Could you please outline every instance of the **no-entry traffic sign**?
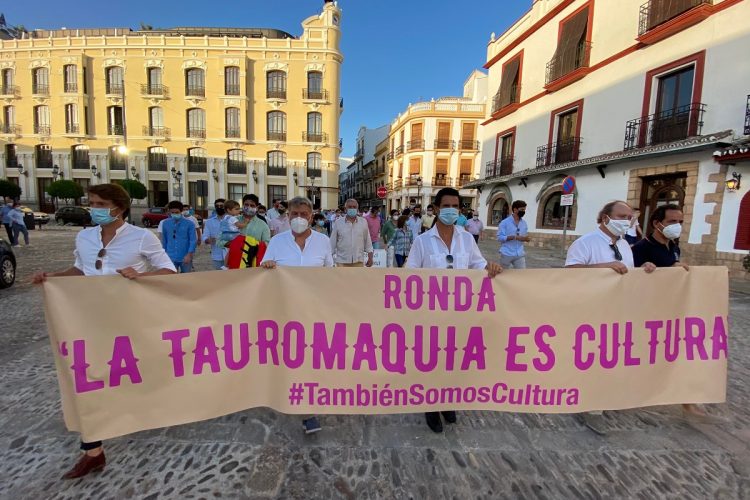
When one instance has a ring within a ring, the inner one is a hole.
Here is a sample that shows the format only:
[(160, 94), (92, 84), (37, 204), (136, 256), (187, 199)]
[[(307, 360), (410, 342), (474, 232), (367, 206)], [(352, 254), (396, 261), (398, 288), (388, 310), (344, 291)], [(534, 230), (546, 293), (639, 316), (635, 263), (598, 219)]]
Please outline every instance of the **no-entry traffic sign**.
[(386, 198), (387, 194), (387, 188), (384, 186), (382, 186), (377, 189), (376, 194), (379, 199), (383, 199)]
[(570, 194), (574, 192), (576, 183), (574, 177), (572, 176), (568, 176), (562, 181), (563, 194)]

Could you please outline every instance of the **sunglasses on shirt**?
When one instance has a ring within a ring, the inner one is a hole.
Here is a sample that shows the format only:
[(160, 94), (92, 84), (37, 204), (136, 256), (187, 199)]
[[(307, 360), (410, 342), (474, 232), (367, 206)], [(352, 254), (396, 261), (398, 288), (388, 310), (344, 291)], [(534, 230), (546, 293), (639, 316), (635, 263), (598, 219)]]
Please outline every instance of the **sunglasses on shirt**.
[(616, 244), (610, 244), (610, 248), (613, 250), (615, 259), (618, 261), (622, 261), (624, 259), (623, 258)]
[(447, 254), (449, 255), (446, 255), (447, 269), (453, 269), (453, 265), (454, 259), (452, 255), (451, 254)]
[(101, 270), (103, 265), (103, 261), (102, 260), (103, 258), (106, 254), (106, 248), (102, 248), (98, 253), (97, 256), (98, 258), (95, 263), (95, 269), (97, 270)]

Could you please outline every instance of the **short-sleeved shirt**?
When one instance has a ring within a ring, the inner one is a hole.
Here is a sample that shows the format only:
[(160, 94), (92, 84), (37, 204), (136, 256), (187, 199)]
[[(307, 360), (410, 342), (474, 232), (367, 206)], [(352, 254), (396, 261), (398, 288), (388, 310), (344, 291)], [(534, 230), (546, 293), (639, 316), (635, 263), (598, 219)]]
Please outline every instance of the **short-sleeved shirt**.
[(633, 256), (636, 268), (647, 262), (651, 262), (658, 267), (670, 267), (680, 261), (680, 250), (679, 245), (675, 242), (670, 240), (666, 246), (650, 237), (641, 240), (632, 247)]
[(276, 235), (291, 230), (289, 217), (285, 215), (286, 216), (279, 216), (275, 218), (269, 220), (268, 224), (270, 228), (272, 235)]
[[(602, 231), (600, 227), (580, 237), (572, 243), (567, 252), (566, 266), (579, 265), (592, 265), (603, 264), (617, 261), (612, 245), (611, 237)], [(620, 238), (616, 241), (616, 245), (622, 258), (621, 262), (628, 268), (634, 268), (633, 253), (630, 246), (625, 239)]]
[[(97, 226), (80, 231), (76, 237), (75, 256), (75, 267), (81, 271), (87, 276), (95, 275), (113, 275), (120, 269), (131, 267), (139, 273), (162, 269), (177, 270), (156, 236), (149, 231), (126, 223), (118, 228), (114, 237), (107, 246), (103, 258), (98, 256), (103, 247), (101, 236), (101, 226)], [(102, 265), (100, 269), (96, 269), (96, 260), (102, 260)]]
[(440, 237), (437, 225), (414, 239), (406, 265), (407, 268), (435, 268), (444, 269), (448, 268), (450, 259), (453, 269), (486, 269), (487, 262), (482, 255), (472, 235), (459, 226), (454, 226), (450, 249)]
[(272, 237), (263, 258), (262, 262), (273, 261), (279, 266), (284, 267), (333, 267), (333, 262), (329, 238), (323, 234), (312, 230), (306, 240), (303, 250), (296, 243), (293, 231), (287, 231)]

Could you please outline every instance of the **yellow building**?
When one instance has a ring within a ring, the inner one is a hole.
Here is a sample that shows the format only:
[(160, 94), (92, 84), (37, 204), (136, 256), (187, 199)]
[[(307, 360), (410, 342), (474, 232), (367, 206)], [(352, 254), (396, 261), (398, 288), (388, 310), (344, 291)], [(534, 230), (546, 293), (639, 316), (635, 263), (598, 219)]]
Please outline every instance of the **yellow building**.
[(336, 206), (339, 168), (340, 67), (343, 59), (340, 49), (340, 11), (334, 3), (326, 0), (322, 12), (303, 21), (303, 34), (298, 38), (276, 29), (178, 28), (163, 30), (135, 31), (128, 29), (70, 29), (26, 32), (14, 39), (0, 40), (0, 144), (0, 178), (7, 177), (22, 186), (22, 201), (50, 211), (52, 202), (43, 191), (56, 178), (72, 179), (83, 185), (136, 177), (148, 187), (150, 197), (139, 205), (160, 206), (177, 197), (200, 211), (218, 197), (240, 200), (245, 193), (256, 193), (263, 202), (306, 194), (323, 208)]

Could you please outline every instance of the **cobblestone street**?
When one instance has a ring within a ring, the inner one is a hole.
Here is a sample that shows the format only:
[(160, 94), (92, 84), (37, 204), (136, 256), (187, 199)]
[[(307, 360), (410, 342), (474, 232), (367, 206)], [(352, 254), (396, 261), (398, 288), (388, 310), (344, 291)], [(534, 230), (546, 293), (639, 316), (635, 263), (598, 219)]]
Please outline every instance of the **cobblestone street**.
[[(63, 481), (59, 478), (75, 462), (79, 438), (64, 428), (54, 365), (44, 320), (41, 291), (29, 284), (29, 277), (36, 270), (59, 270), (71, 265), (76, 228), (49, 228), (30, 232), (32, 247), (15, 249), (19, 264), (17, 284), (0, 292), (2, 350), (0, 354), (0, 465), (3, 471), (0, 498), (14, 499), (83, 498), (340, 498), (344, 499), (601, 498), (750, 499), (750, 293), (745, 282), (732, 284), (728, 403), (708, 407), (710, 413), (726, 419), (726, 423), (700, 423), (685, 419), (677, 406), (605, 413), (611, 434), (601, 438), (582, 426), (574, 416), (475, 412), (462, 412), (457, 426), (447, 426), (445, 434), (434, 434), (426, 427), (422, 413), (385, 416), (323, 416), (323, 432), (305, 437), (298, 416), (287, 416), (268, 409), (253, 409), (209, 421), (139, 433), (106, 441), (107, 469), (82, 480)], [(530, 249), (529, 267), (562, 266), (559, 252)], [(201, 246), (195, 263), (198, 271), (210, 269), (209, 251)], [(484, 254), (495, 259), (496, 243), (491, 238), (481, 243)]]

